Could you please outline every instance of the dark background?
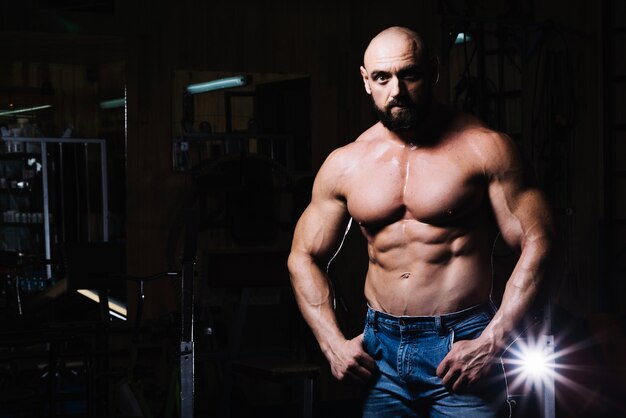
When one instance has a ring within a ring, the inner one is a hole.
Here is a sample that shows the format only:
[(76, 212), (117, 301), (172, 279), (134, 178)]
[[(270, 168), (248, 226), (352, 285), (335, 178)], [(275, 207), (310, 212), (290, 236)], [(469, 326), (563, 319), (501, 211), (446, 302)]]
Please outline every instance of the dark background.
[[(573, 395), (574, 403), (560, 412), (564, 416), (592, 416), (599, 398), (626, 390), (625, 273), (626, 193), (625, 182), (626, 12), (621, 1), (442, 1), (340, 2), (299, 0), (262, 2), (181, 0), (160, 5), (147, 1), (30, 0), (0, 4), (0, 87), (4, 92), (2, 103), (19, 98), (25, 105), (42, 99), (40, 88), (52, 88), (55, 108), (47, 136), (58, 136), (67, 122), (74, 125), (79, 137), (104, 137), (109, 145), (111, 211), (116, 220), (114, 236), (125, 244), (128, 275), (145, 276), (171, 268), (167, 260), (176, 260), (170, 236), (181, 200), (194, 188), (189, 176), (172, 170), (172, 139), (179, 133), (173, 115), (181, 106), (181, 91), (175, 91), (175, 71), (208, 71), (222, 73), (299, 75), (301, 81), (257, 88), (257, 115), (273, 129), (291, 133), (301, 139), (294, 176), (306, 183), (333, 149), (350, 142), (375, 121), (358, 70), (366, 44), (379, 31), (391, 25), (407, 26), (422, 33), (441, 60), (441, 77), (435, 91), (438, 99), (482, 116), (492, 127), (507, 132), (518, 142), (555, 208), (559, 229), (560, 249), (551, 291), (565, 341), (588, 341), (580, 360), (602, 372), (589, 381), (589, 391)], [(339, 315), (348, 335), (358, 333), (361, 322), (362, 242), (351, 234), (342, 257), (335, 265), (336, 286), (347, 307)], [(298, 322), (296, 334), (282, 334), (279, 324), (269, 327), (284, 337), (296, 335), (301, 340), (300, 357), (321, 365), (322, 371), (315, 393), (318, 402), (353, 401), (359, 390), (333, 381), (306, 328)], [(178, 310), (177, 282), (168, 280), (147, 283), (144, 322), (157, 322)], [(128, 103), (126, 133), (123, 116), (92, 110), (85, 104), (125, 95)], [(512, 261), (507, 249), (496, 248), (496, 289), (500, 288)], [(199, 383), (212, 400), (220, 398), (213, 370), (200, 369)], [(296, 315), (292, 301), (266, 309), (270, 315)], [(460, 30), (476, 36), (468, 45), (453, 46), (451, 39)], [(134, 313), (137, 285), (129, 282), (126, 291), (131, 317)], [(234, 307), (230, 293), (216, 293), (220, 305)], [(167, 381), (167, 372), (162, 372), (153, 381)], [(287, 112), (298, 114), (298, 128)], [(282, 109), (278, 118), (266, 108)], [(259, 400), (248, 393), (250, 404)], [(277, 291), (287, 301), (291, 295)]]

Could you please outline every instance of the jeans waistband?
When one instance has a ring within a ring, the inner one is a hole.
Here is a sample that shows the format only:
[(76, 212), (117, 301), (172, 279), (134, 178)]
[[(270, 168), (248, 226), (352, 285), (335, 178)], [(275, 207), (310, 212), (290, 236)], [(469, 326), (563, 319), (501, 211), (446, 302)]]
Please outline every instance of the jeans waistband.
[(380, 323), (407, 330), (428, 330), (441, 331), (478, 314), (485, 313), (492, 315), (496, 312), (496, 308), (492, 301), (490, 300), (459, 311), (436, 316), (396, 316), (375, 310), (368, 306), (367, 317), (368, 324), (375, 326)]

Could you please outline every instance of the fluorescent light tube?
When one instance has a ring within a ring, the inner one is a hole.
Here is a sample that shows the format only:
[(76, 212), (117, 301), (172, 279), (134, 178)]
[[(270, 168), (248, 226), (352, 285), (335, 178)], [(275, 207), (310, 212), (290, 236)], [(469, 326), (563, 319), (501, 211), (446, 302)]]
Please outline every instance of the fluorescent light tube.
[(110, 100), (102, 101), (100, 104), (100, 108), (103, 109), (107, 109), (120, 108), (125, 107), (126, 101), (127, 100), (124, 97)]
[(250, 82), (246, 76), (234, 76), (201, 83), (193, 84), (186, 86), (186, 92), (193, 95), (196, 94), (223, 89), (243, 86), (248, 84)]
[(2, 116), (16, 114), (39, 110), (49, 108), (53, 106), (49, 105), (40, 105), (42, 106), (37, 106), (28, 108), (24, 108), (12, 110), (0, 110), (0, 116)]

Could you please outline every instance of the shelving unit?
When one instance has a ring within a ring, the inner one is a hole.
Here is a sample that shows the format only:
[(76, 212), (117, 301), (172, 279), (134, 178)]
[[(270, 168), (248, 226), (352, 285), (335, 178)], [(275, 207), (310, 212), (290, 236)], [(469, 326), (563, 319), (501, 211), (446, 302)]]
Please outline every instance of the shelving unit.
[[(57, 281), (58, 267), (62, 265), (59, 259), (59, 248), (64, 242), (79, 241), (108, 241), (108, 206), (106, 141), (102, 139), (30, 137), (0, 137), (0, 249), (6, 254), (11, 254), (12, 263), (0, 262), (6, 278), (13, 282), (22, 292), (31, 293), (41, 290)], [(99, 177), (97, 182), (90, 178), (95, 174)], [(94, 183), (99, 185), (95, 191)]]

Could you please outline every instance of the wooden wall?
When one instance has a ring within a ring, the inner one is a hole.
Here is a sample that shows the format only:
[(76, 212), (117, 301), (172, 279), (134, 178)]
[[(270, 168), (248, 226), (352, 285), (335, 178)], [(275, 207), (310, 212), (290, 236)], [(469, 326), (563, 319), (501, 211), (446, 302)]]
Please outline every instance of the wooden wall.
[[(127, 61), (129, 124), (128, 138), (127, 233), (129, 273), (133, 275), (147, 275), (165, 269), (165, 244), (168, 225), (173, 217), (175, 206), (185, 193), (189, 180), (171, 171), (171, 143), (174, 127), (170, 124), (174, 100), (179, 100), (177, 92), (172, 91), (173, 73), (178, 70), (201, 70), (252, 73), (302, 74), (310, 76), (311, 94), (311, 162), (315, 171), (331, 150), (356, 138), (371, 123), (370, 100), (364, 93), (358, 70), (367, 41), (380, 30), (392, 24), (426, 27), (434, 26), (435, 3), (428, 1), (394, 1), (394, 11), (383, 14), (375, 4), (358, 6), (345, 2), (275, 1), (273, 2), (204, 2), (184, 1), (159, 9), (145, 9), (128, 5), (127, 16), (136, 16), (129, 28)], [(178, 283), (161, 281), (149, 285), (146, 290), (146, 318), (157, 317), (177, 308), (176, 291)], [(332, 378), (325, 371), (320, 395), (323, 400), (342, 396)], [(136, 290), (129, 286), (129, 296)]]
[[(427, 35), (436, 53), (440, 53), (440, 21), (435, 1), (398, 1), (382, 13), (376, 3), (367, 1), (356, 5), (301, 0), (254, 4), (242, 1), (216, 3), (183, 1), (175, 6), (149, 10), (128, 5), (125, 13), (133, 23), (128, 28), (129, 139), (128, 144), (128, 218), (129, 257), (133, 274), (148, 274), (159, 269), (163, 256), (164, 228), (171, 214), (171, 203), (182, 196), (186, 180), (170, 172), (171, 113), (179, 93), (171, 91), (173, 72), (177, 70), (199, 70), (268, 73), (288, 73), (309, 75), (311, 80), (312, 126), (312, 162), (315, 170), (331, 150), (352, 140), (372, 122), (369, 100), (363, 92), (358, 70), (363, 51), (369, 39), (382, 28), (395, 24), (405, 25), (418, 29)], [(583, 8), (567, 8), (565, 14), (559, 5), (536, 5), (536, 22), (552, 19), (564, 31), (572, 58), (576, 100), (581, 110), (570, 144), (572, 177), (576, 189), (571, 205), (576, 213), (565, 220), (571, 267), (567, 268), (563, 302), (571, 308), (580, 307), (579, 298), (584, 297), (583, 311), (593, 311), (597, 305), (597, 228), (601, 190), (597, 186), (600, 180), (597, 101), (599, 92), (597, 60), (597, 31), (599, 8), (587, 2)], [(153, 305), (153, 315), (173, 307), (175, 303), (164, 300)], [(441, 82), (437, 96), (446, 99), (447, 83)], [(493, 2), (491, 13), (495, 16), (502, 7), (497, 2)], [(448, 74), (444, 66), (442, 81), (459, 74)], [(531, 85), (526, 85), (527, 101), (531, 102)], [(591, 257), (575, 257), (590, 252)]]
[[(81, 136), (96, 135), (99, 115), (84, 103), (103, 99), (102, 85), (114, 85), (113, 70), (101, 72), (98, 87), (85, 78), (86, 69), (124, 61), (122, 78), (128, 92), (127, 181), (126, 230), (130, 275), (142, 276), (166, 269), (165, 240), (177, 204), (190, 184), (184, 175), (172, 173), (171, 142), (177, 131), (172, 121), (180, 96), (174, 87), (175, 71), (298, 74), (311, 77), (311, 159), (314, 172), (331, 150), (356, 138), (372, 121), (369, 99), (364, 93), (358, 70), (364, 49), (370, 38), (380, 30), (391, 25), (405, 25), (419, 30), (427, 36), (436, 53), (441, 53), (441, 21), (436, 0), (405, 0), (383, 3), (373, 1), (341, 2), (300, 0), (263, 2), (240, 0), (217, 2), (181, 0), (156, 7), (152, 1), (127, 2), (118, 0), (113, 13), (53, 12), (38, 8), (35, 2), (7, 2), (0, 5), (1, 41), (4, 46), (3, 55), (12, 58), (0, 64), (1, 85), (37, 85), (44, 68), (59, 89), (58, 130), (65, 122), (73, 122)], [(598, 254), (600, 249), (598, 230), (602, 209), (602, 140), (600, 2), (585, 2), (575, 7), (565, 0), (550, 2), (530, 1), (538, 25), (549, 20), (561, 31), (570, 54), (573, 78), (573, 96), (579, 112), (567, 146), (572, 189), (570, 213), (562, 217), (562, 234), (568, 255), (562, 261), (559, 303), (580, 314), (604, 309), (600, 290)], [(146, 318), (157, 317), (177, 308), (175, 282), (152, 283), (147, 289)], [(487, 0), (476, 2), (490, 17), (500, 16), (510, 2)], [(443, 67), (437, 95), (445, 100), (449, 95), (447, 79), (459, 76)], [(532, 85), (523, 85), (528, 104), (532, 102)], [(529, 41), (535, 41), (535, 33), (529, 33)]]
[[(309, 75), (311, 80), (312, 128), (312, 162), (315, 170), (332, 149), (353, 140), (371, 121), (368, 99), (363, 92), (358, 70), (363, 52), (369, 38), (387, 25), (398, 24), (436, 29), (431, 18), (435, 13), (433, 2), (402, 1), (394, 4), (398, 11), (382, 18), (375, 6), (357, 7), (345, 3), (309, 2), (300, 0), (253, 4), (241, 1), (216, 3), (184, 1), (173, 6), (148, 11), (128, 5), (127, 16), (142, 16), (129, 27), (128, 83), (129, 111), (128, 168), (128, 246), (131, 275), (149, 274), (164, 268), (166, 227), (172, 216), (173, 204), (184, 195), (187, 179), (171, 172), (172, 105), (180, 97), (172, 89), (172, 78), (175, 70), (203, 70), (250, 73), (273, 73)], [(175, 308), (176, 301), (164, 296), (173, 294), (168, 283), (156, 283), (148, 291), (147, 317), (154, 316)]]
[[(369, 100), (363, 92), (358, 70), (363, 50), (371, 37), (382, 28), (396, 24), (414, 27), (427, 35), (436, 52), (441, 53), (441, 21), (436, 0), (400, 1), (385, 5), (369, 0), (336, 4), (327, 0), (316, 2), (305, 0), (264, 2), (202, 2), (187, 0), (158, 7), (149, 2), (126, 2), (119, 0), (112, 11), (92, 13), (41, 8), (36, 2), (7, 2), (0, 5), (1, 40), (5, 59), (0, 66), (1, 85), (37, 85), (42, 74), (48, 74), (57, 86), (68, 86), (59, 91), (59, 109), (53, 130), (59, 131), (64, 123), (73, 122), (82, 137), (97, 134), (98, 116), (90, 107), (92, 102), (115, 94), (100, 94), (107, 77), (119, 70), (100, 72), (100, 81), (95, 84), (87, 80), (86, 72), (108, 63), (125, 62), (124, 74), (119, 76), (128, 87), (129, 106), (127, 159), (128, 237), (131, 274), (149, 274), (162, 269), (164, 235), (173, 210), (173, 203), (184, 191), (187, 179), (171, 172), (172, 112), (179, 98), (173, 90), (173, 73), (178, 70), (291, 74), (309, 75), (311, 80), (312, 166), (314, 171), (333, 148), (351, 141), (372, 122)], [(575, 87), (574, 96), (580, 110), (570, 145), (570, 165), (574, 187), (572, 203), (573, 215), (568, 218), (569, 271), (572, 275), (564, 284), (564, 303), (573, 308), (580, 305), (579, 299), (584, 298), (582, 311), (592, 311), (602, 304), (598, 289), (598, 224), (602, 207), (602, 184), (600, 58), (600, 5), (586, 1), (579, 7), (570, 7), (569, 3), (528, 1), (523, 8), (533, 7), (536, 24), (550, 21), (563, 32), (571, 56)], [(158, 292), (148, 305), (148, 317), (175, 308), (175, 303), (162, 301), (164, 295)], [(507, 9), (507, 2), (485, 0), (477, 3), (487, 16), (499, 16)], [(440, 82), (438, 96), (445, 99), (448, 95), (448, 83)], [(443, 68), (443, 81), (459, 76)], [(530, 85), (523, 88), (531, 95)]]
[[(54, 85), (59, 87), (59, 111), (56, 128), (73, 121), (81, 136), (97, 135), (98, 115), (90, 106), (92, 101), (115, 97), (116, 73), (123, 67), (120, 77), (128, 88), (128, 133), (126, 150), (117, 149), (118, 156), (126, 152), (126, 231), (129, 275), (146, 276), (167, 269), (165, 247), (168, 229), (179, 202), (189, 186), (189, 178), (172, 171), (172, 138), (178, 134), (174, 114), (181, 98), (175, 80), (176, 71), (202, 71), (216, 73), (300, 74), (311, 77), (311, 161), (314, 172), (331, 150), (353, 140), (373, 122), (369, 99), (364, 93), (358, 70), (367, 41), (380, 30), (391, 25), (407, 25), (425, 34), (436, 53), (441, 53), (441, 21), (436, 0), (404, 0), (382, 3), (370, 0), (341, 2), (301, 0), (280, 0), (271, 2), (182, 0), (157, 6), (149, 1), (128, 2), (117, 0), (114, 13), (52, 12), (37, 8), (36, 2), (6, 2), (0, 6), (0, 40), (9, 59), (0, 65), (1, 85), (38, 85), (41, 68), (47, 68)], [(600, 81), (600, 2), (585, 2), (575, 7), (565, 0), (550, 2), (531, 1), (522, 3), (533, 6), (537, 24), (551, 20), (563, 33), (571, 58), (575, 101), (578, 106), (578, 116), (567, 146), (572, 189), (569, 214), (560, 214), (565, 255), (561, 262), (557, 302), (580, 316), (604, 309), (599, 280), (601, 269), (598, 260), (600, 248), (598, 229), (602, 208), (602, 114)], [(158, 281), (147, 285), (144, 318), (155, 318), (177, 309), (177, 281)], [(444, 101), (450, 96), (448, 79), (459, 76), (444, 65), (436, 94)], [(491, 17), (499, 16), (511, 2), (487, 0), (476, 2)], [(85, 69), (125, 62), (101, 73), (98, 88), (85, 78)], [(525, 84), (525, 101), (532, 103), (532, 85)], [(136, 288), (128, 286), (131, 315)], [(361, 292), (358, 280), (347, 292)], [(536, 41), (532, 32), (528, 40)]]
[(51, 137), (60, 136), (67, 125), (74, 125), (74, 137), (95, 138), (99, 136), (102, 116), (98, 103), (106, 98), (122, 97), (125, 68), (123, 61), (93, 67), (82, 64), (50, 63), (46, 61), (14, 60), (3, 62), (0, 72), (2, 76), (0, 101), (3, 107), (10, 101), (16, 108), (48, 104), (53, 105), (50, 113), (53, 117), (49, 126), (42, 126), (43, 134)]

